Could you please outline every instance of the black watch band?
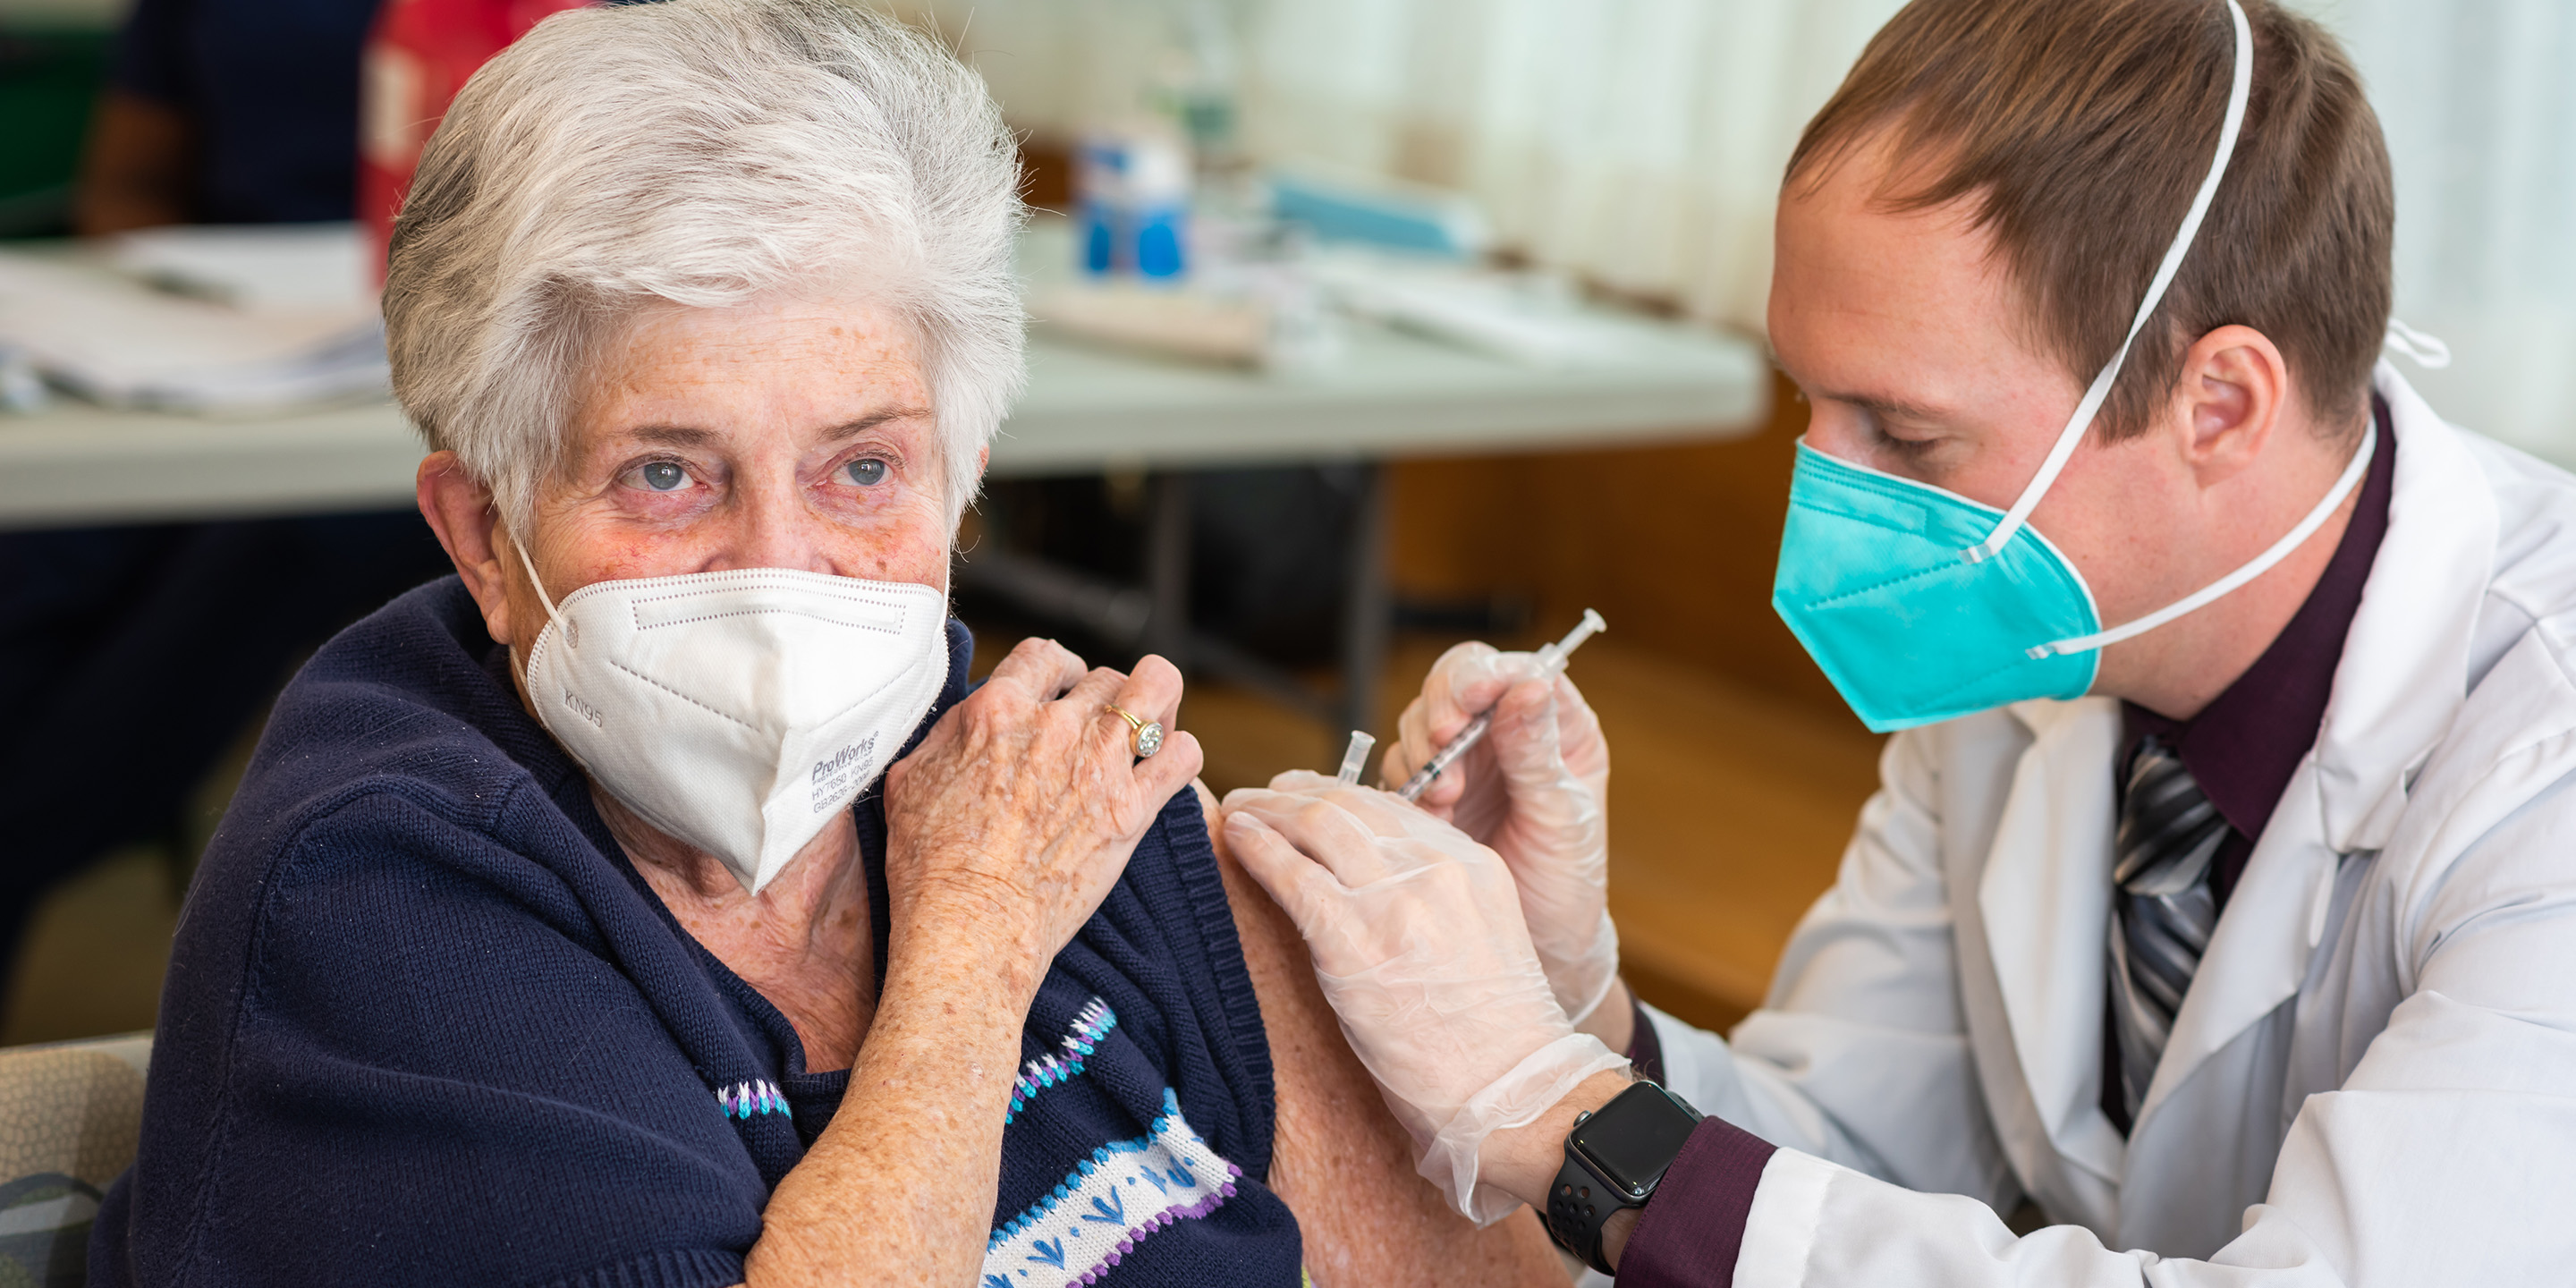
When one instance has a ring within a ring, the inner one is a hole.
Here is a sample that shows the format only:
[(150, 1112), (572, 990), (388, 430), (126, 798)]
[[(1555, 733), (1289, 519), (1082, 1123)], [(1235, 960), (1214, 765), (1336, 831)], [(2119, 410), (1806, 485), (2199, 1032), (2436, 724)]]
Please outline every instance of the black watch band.
[(1653, 1081), (1638, 1081), (1595, 1112), (1579, 1115), (1564, 1144), (1564, 1161), (1549, 1194), (1545, 1224), (1554, 1240), (1600, 1273), (1612, 1273), (1601, 1246), (1602, 1226), (1618, 1211), (1641, 1207), (1650, 1199), (1702, 1115)]

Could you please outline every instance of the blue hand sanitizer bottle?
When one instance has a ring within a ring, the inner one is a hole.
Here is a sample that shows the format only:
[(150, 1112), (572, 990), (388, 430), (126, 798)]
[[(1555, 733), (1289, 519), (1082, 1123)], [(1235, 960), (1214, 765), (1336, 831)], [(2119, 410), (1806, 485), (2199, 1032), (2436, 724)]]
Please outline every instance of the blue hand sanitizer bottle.
[(1076, 212), (1081, 268), (1095, 275), (1131, 273), (1149, 281), (1173, 281), (1186, 273), (1190, 195), (1190, 164), (1187, 149), (1176, 140), (1150, 133), (1103, 132), (1085, 139), (1078, 153), (1079, 195)]

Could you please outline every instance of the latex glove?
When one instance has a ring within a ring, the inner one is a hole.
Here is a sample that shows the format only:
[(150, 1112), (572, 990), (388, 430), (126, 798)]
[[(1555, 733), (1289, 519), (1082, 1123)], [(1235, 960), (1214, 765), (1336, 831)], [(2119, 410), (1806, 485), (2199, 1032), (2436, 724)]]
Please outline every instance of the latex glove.
[(1511, 873), (1490, 849), (1392, 795), (1300, 771), (1279, 776), (1268, 790), (1240, 788), (1223, 801), (1223, 834), (1231, 852), (1291, 917), (1307, 942), (1321, 986), (1349, 1041), (1415, 1144), (1417, 1168), (1468, 1218), (1487, 1225), (1516, 1210), (1520, 1201), (1478, 1181), (1480, 1150), (1491, 1133), (1532, 1123), (1588, 1076), (1626, 1064), (1595, 1037), (1577, 1033), (1558, 1003), (1525, 933)]
[(1385, 753), (1384, 776), (1390, 785), (1405, 782), (1480, 711), (1495, 708), (1489, 734), (1427, 789), (1417, 803), (1498, 852), (1514, 875), (1530, 936), (1559, 1003), (1578, 1026), (1587, 1021), (1613, 989), (1619, 967), (1617, 936), (1605, 904), (1608, 873), (1606, 803), (1609, 757), (1597, 718), (1569, 680), (1541, 675), (1535, 653), (1502, 653), (1473, 641), (1455, 646), (1442, 656), (1399, 721), (1399, 740)]

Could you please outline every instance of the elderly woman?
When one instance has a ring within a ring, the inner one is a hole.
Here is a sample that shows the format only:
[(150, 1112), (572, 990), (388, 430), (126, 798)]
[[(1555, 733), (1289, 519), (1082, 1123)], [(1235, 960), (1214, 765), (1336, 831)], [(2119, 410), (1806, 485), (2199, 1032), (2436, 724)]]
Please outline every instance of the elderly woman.
[(398, 393), (430, 442), (417, 492), (459, 575), (415, 590), (334, 640), (290, 685), (194, 887), (174, 951), (138, 1160), (101, 1209), (90, 1262), (94, 1283), (651, 1285), (1209, 1283), (1564, 1282), (1533, 1222), (1477, 1230), (1444, 1213), (1325, 1009), (1292, 930), (1211, 848), (1196, 742), (1174, 731), (1181, 678), (1157, 658), (1125, 676), (1029, 640), (971, 688), (968, 636), (944, 609), (951, 537), (1022, 367), (1009, 245), (1018, 216), (1013, 148), (979, 82), (932, 42), (827, 0), (680, 0), (553, 18), (474, 78), (430, 145), (393, 246), (385, 303)]

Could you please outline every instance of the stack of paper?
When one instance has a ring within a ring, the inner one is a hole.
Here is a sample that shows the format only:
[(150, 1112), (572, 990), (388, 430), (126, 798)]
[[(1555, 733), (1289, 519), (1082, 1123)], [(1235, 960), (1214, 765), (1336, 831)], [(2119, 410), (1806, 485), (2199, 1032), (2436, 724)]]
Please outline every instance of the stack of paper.
[(1512, 275), (1417, 258), (1337, 251), (1317, 256), (1307, 268), (1330, 298), (1348, 313), (1530, 367), (1557, 369), (1618, 366), (1636, 360), (1639, 349), (1659, 342), (1654, 329), (1634, 319), (1583, 308), (1569, 286), (1542, 278)]
[(121, 234), (112, 241), (110, 260), (117, 269), (151, 284), (246, 309), (325, 307), (373, 309), (376, 298), (368, 270), (369, 243), (354, 223), (162, 227)]
[(162, 229), (121, 239), (106, 258), (0, 253), (0, 348), (13, 349), (54, 385), (109, 405), (207, 413), (250, 413), (383, 396), (390, 386), (376, 301), (366, 283), (357, 231), (349, 225), (252, 229)]

